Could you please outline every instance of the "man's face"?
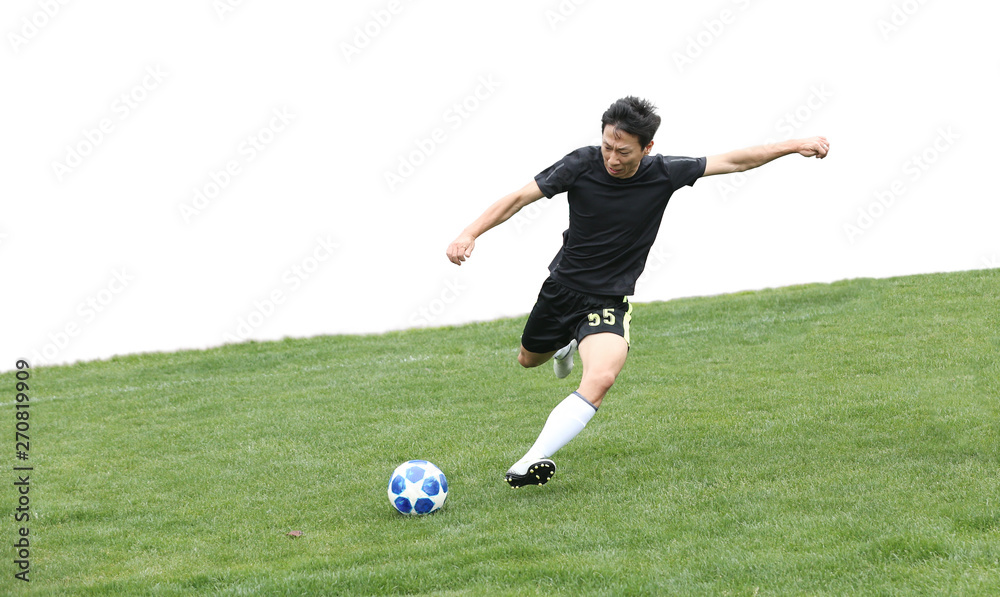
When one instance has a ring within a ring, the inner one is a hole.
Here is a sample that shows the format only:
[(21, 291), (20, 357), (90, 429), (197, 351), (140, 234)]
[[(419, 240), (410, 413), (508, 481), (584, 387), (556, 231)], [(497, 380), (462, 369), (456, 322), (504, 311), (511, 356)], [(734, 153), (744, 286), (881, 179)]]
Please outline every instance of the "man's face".
[(612, 177), (623, 179), (628, 178), (634, 175), (638, 169), (643, 156), (649, 153), (653, 145), (652, 140), (646, 148), (641, 147), (637, 136), (615, 128), (611, 124), (604, 127), (602, 146), (602, 152), (605, 168)]

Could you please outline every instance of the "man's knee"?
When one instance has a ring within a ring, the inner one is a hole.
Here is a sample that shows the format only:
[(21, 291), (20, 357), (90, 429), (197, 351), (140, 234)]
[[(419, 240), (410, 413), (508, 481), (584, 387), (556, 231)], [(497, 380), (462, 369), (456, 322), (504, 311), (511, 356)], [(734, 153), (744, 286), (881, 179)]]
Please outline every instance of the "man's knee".
[(612, 371), (600, 371), (588, 376), (591, 383), (603, 392), (607, 392), (612, 387), (616, 380), (617, 374)]
[(536, 367), (540, 365), (544, 362), (539, 358), (543, 355), (526, 350), (522, 346), (520, 351), (517, 354), (517, 363), (526, 369), (530, 369), (532, 367)]
[(528, 351), (522, 347), (519, 352), (517, 359), (520, 365), (525, 368), (531, 368), (536, 367), (544, 363), (550, 358), (552, 353), (541, 354)]
[(580, 393), (596, 408), (601, 405), (605, 396), (615, 382), (617, 376), (614, 372), (610, 371), (604, 372), (585, 372), (581, 381), (579, 388)]

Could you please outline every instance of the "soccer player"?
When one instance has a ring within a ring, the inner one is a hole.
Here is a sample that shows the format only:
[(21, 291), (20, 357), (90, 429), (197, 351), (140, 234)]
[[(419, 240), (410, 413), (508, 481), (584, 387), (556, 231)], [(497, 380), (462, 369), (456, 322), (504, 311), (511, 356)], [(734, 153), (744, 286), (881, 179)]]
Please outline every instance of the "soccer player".
[(578, 350), (583, 369), (579, 387), (552, 410), (534, 444), (506, 473), (505, 478), (511, 487), (546, 483), (556, 471), (551, 456), (581, 432), (595, 414), (624, 365), (629, 349), (629, 329), (632, 309), (629, 300), (657, 234), (666, 205), (674, 191), (695, 183), (700, 177), (746, 171), (791, 153), (823, 159), (829, 151), (829, 142), (822, 136), (751, 147), (708, 157), (683, 157), (652, 155), (653, 139), (661, 121), (651, 102), (631, 96), (615, 101), (602, 116), (602, 145), (579, 148), (534, 177), (527, 185), (495, 202), (447, 247), (448, 259), (458, 266), (471, 257), (477, 238), (534, 201), (566, 192), (569, 206), (569, 227), (563, 234), (563, 245), (549, 266), (549, 272), (523, 330), (518, 361), (524, 368), (536, 367), (552, 359), (556, 377), (565, 378), (574, 366), (573, 354)]

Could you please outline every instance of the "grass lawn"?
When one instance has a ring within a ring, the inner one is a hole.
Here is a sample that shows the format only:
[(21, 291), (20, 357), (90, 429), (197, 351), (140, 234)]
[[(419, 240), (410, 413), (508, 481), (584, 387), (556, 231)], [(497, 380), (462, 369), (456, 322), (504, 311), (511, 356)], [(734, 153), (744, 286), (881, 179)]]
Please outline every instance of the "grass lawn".
[[(503, 472), (532, 443), (550, 409), (576, 387), (580, 371), (558, 381), (548, 366), (524, 371), (514, 361), (523, 319), (370, 336), (333, 336), (227, 346), (211, 350), (130, 356), (31, 371), (31, 583), (14, 580), (18, 521), (6, 514), (0, 528), (7, 555), (0, 565), (0, 594), (38, 595), (380, 595), (999, 595), (1000, 570), (1000, 269), (877, 280), (866, 279), (634, 306), (630, 360), (590, 426), (555, 456), (559, 472), (546, 486), (509, 490)], [(392, 510), (384, 489), (396, 464), (414, 458), (430, 459), (448, 475), (450, 494), (443, 511), (424, 517), (402, 517)], [(10, 462), (14, 451), (14, 372), (0, 374)], [(18, 502), (9, 466), (2, 496), (9, 513)]]

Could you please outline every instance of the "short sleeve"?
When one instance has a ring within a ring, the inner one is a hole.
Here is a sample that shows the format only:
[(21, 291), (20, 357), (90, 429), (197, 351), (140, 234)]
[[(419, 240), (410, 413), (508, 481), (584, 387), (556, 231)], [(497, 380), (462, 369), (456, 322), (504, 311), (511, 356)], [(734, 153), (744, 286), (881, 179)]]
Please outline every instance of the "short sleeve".
[(692, 186), (705, 172), (707, 161), (706, 157), (695, 158), (689, 157), (667, 156), (661, 156), (664, 166), (676, 190), (684, 186)]
[(566, 155), (563, 159), (536, 175), (535, 180), (544, 195), (549, 198), (569, 190), (580, 175), (588, 165), (589, 159), (593, 157), (594, 151), (600, 151), (595, 147), (584, 147), (576, 150)]

